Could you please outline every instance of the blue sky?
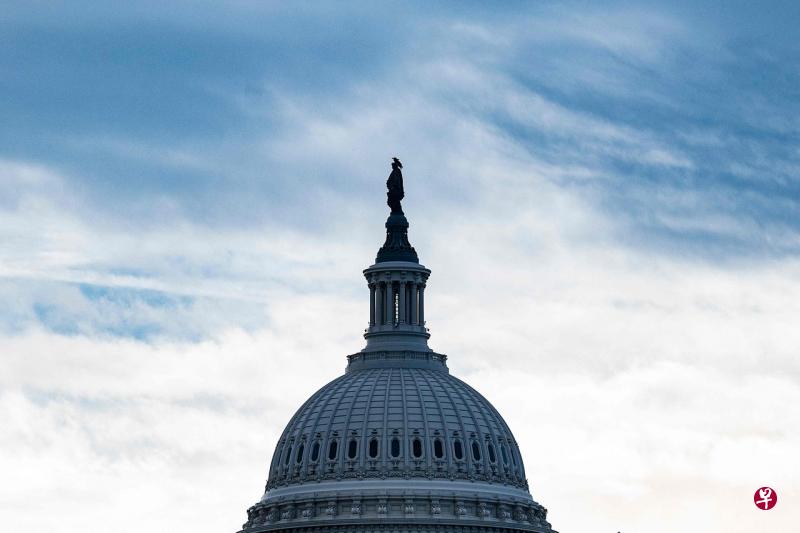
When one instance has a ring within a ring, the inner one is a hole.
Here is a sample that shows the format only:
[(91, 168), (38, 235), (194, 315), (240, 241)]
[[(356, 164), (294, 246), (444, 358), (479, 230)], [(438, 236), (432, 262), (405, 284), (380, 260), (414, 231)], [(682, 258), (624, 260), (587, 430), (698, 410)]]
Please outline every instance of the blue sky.
[[(302, 137), (304, 125), (289, 107), (328, 123), (355, 120), (358, 113), (385, 106), (400, 114), (417, 115), (417, 109), (402, 109), (404, 100), (422, 92), (430, 104), (446, 108), (462, 121), (476, 121), (546, 164), (578, 167), (554, 179), (621, 219), (632, 245), (667, 248), (669, 252), (721, 256), (770, 256), (797, 252), (797, 243), (784, 235), (797, 230), (797, 86), (797, 46), (788, 35), (797, 7), (696, 6), (694, 2), (680, 8), (645, 4), (597, 9), (588, 4), (522, 3), (500, 12), (476, 4), (421, 6), (395, 4), (368, 11), (362, 5), (310, 4), (294, 9), (247, 3), (192, 9), (187, 5), (123, 7), (23, 6), (4, 14), (2, 137), (4, 157), (55, 166), (76, 182), (76, 201), (107, 223), (138, 226), (176, 217), (209, 224), (252, 225), (280, 218), (317, 228), (331, 213), (298, 217), (294, 208), (307, 188), (359, 194), (361, 202), (368, 199), (363, 182), (378, 171), (357, 164), (353, 153), (329, 153), (306, 160), (301, 168), (268, 145), (256, 151), (246, 147), (255, 140)], [(536, 120), (507, 102), (492, 100), (492, 90), (512, 91), (523, 107), (527, 97), (554, 111), (590, 117), (598, 131), (547, 127), (547, 115)], [(485, 75), (481, 85), (450, 78), (428, 83), (424, 72), (441, 61)], [(710, 217), (734, 217), (742, 226), (734, 236), (710, 223)], [(408, 119), (432, 129), (448, 128), (445, 116)], [(450, 146), (453, 158), (466, 148), (463, 143)], [(435, 132), (415, 131), (419, 143)], [(158, 209), (159, 201), (171, 204), (167, 212)]]
[[(753, 8), (747, 4), (617, 5), (602, 10), (587, 4), (521, 3), (499, 11), (478, 4), (420, 6), (397, 3), (370, 10), (361, 5), (311, 4), (289, 9), (276, 4), (242, 3), (225, 5), (155, 7), (22, 5), (4, 14), (2, 52), (2, 158), (57, 170), (70, 185), (60, 207), (86, 222), (133, 233), (176, 224), (274, 231), (287, 226), (302, 232), (327, 232), (345, 200), (353, 209), (374, 208), (386, 155), (429, 147), (409, 162), (425, 176), (427, 202), (467, 207), (481, 201), (482, 190), (458, 179), (448, 161), (468, 160), (479, 138), (456, 138), (450, 129), (475, 128), (491, 136), (512, 158), (537, 162), (546, 181), (584, 200), (614, 222), (614, 233), (596, 236), (649, 252), (714, 262), (766, 261), (798, 252), (798, 51), (788, 32), (797, 7)], [(325, 127), (344, 128), (372, 114), (370, 137), (384, 142), (380, 146), (324, 145)], [(3, 195), (4, 205), (17, 206), (24, 191), (12, 181)], [(133, 268), (122, 263), (88, 267), (104, 274)], [(223, 276), (217, 265), (179, 265)]]
[[(0, 413), (15, 421), (0, 448), (20, 459), (18, 490), (0, 493), (0, 502), (13, 509), (9, 528), (30, 527), (26, 494), (68, 493), (76, 503), (59, 526), (66, 531), (93, 531), (82, 517), (99, 498), (111, 516), (133, 497), (146, 512), (131, 528), (150, 530), (174, 507), (222, 509), (208, 530), (236, 526), (260, 490), (276, 434), (302, 399), (340, 372), (344, 355), (359, 349), (367, 291), (360, 276), (382, 241), (385, 180), (392, 155), (403, 159), (412, 242), (433, 272), (429, 299), (433, 346), (451, 355), (452, 368), (495, 402), (519, 435), (534, 488), (562, 531), (629, 530), (674, 531), (675, 517), (655, 515), (665, 499), (712, 531), (737, 531), (737, 526), (776, 531), (798, 517), (777, 509), (769, 525), (735, 507), (769, 476), (796, 488), (800, 470), (783, 468), (783, 453), (800, 445), (797, 412), (766, 418), (748, 410), (750, 393), (784, 407), (800, 400), (797, 321), (800, 311), (800, 48), (794, 36), (800, 10), (796, 3), (698, 2), (323, 3), (238, 2), (10, 3), (0, 14), (0, 256), (0, 343), (9, 368), (0, 382)], [(716, 512), (705, 513), (671, 489), (688, 483), (712, 497)], [(23, 477), (69, 463), (43, 487)], [(622, 497), (640, 513), (605, 512), (607, 499)], [(587, 435), (598, 440), (597, 450), (562, 447)], [(278, 367), (295, 386), (264, 384)], [(553, 443), (542, 443), (530, 419), (542, 420)], [(163, 495), (147, 492), (155, 473), (163, 478)], [(532, 395), (531, 406), (519, 406), (515, 395)], [(115, 487), (120, 474), (131, 477), (129, 488)], [(750, 459), (760, 453), (773, 458), (760, 466)], [(224, 502), (209, 488), (225, 485)]]

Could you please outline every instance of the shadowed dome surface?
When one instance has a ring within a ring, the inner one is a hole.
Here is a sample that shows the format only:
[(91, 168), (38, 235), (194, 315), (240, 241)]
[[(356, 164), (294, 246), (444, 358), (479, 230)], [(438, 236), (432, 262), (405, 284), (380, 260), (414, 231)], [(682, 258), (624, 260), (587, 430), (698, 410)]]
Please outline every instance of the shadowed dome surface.
[(296, 413), (285, 429), (273, 457), (267, 489), (321, 480), (394, 478), (459, 479), (497, 483), (527, 490), (524, 471), (516, 442), (510, 430), (496, 409), (474, 389), (449, 374), (442, 361), (439, 369), (394, 367), (366, 369), (349, 372), (320, 389)]
[(363, 271), (369, 288), (369, 324), (364, 334), (366, 345), (361, 352), (349, 355), (345, 374), (322, 387), (304, 403), (287, 424), (273, 454), (265, 492), (260, 501), (248, 509), (248, 519), (240, 533), (291, 531), (298, 533), (419, 533), (481, 533), (517, 531), (555, 533), (546, 519), (548, 511), (531, 497), (519, 448), (507, 424), (493, 406), (473, 388), (449, 374), (445, 357), (428, 347), (429, 332), (425, 318), (425, 292), (431, 271), (421, 265), (407, 235), (409, 225), (400, 205), (404, 195), (401, 163), (395, 158), (387, 185), (387, 202), (392, 211), (386, 223), (386, 239), (373, 264)]

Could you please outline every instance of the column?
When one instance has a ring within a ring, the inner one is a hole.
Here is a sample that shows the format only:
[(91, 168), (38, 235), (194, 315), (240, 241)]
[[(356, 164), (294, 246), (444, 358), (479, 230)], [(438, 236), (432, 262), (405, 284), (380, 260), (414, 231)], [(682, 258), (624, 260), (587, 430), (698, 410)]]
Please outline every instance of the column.
[(384, 316), (385, 306), (383, 302), (384, 294), (383, 284), (379, 282), (376, 282), (376, 324), (383, 324), (384, 320)]
[(425, 322), (424, 315), (424, 291), (426, 286), (424, 283), (419, 285), (419, 324), (424, 326)]
[(392, 283), (391, 279), (385, 282), (385, 324), (392, 325), (394, 321), (394, 300)]
[(376, 325), (380, 325), (382, 322), (382, 288), (380, 282), (375, 281), (375, 289), (376, 293), (375, 300), (375, 317)]
[(412, 324), (412, 310), (414, 302), (413, 295), (413, 282), (406, 282), (406, 306), (405, 319), (407, 324)]
[(417, 325), (419, 321), (418, 312), (418, 283), (413, 283), (410, 290), (411, 296), (410, 300), (411, 302), (411, 324)]
[(406, 293), (407, 281), (400, 281), (398, 288), (398, 323), (403, 324), (406, 322)]
[(376, 290), (375, 283), (371, 282), (369, 283), (370, 297), (370, 312), (369, 325), (373, 327), (376, 323), (376, 313), (375, 315), (376, 307), (375, 303), (376, 295)]

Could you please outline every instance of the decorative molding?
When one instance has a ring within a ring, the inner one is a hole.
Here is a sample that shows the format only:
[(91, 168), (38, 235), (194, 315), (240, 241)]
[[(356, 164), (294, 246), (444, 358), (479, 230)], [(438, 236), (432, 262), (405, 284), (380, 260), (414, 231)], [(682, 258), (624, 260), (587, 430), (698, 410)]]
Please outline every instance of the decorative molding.
[[(300, 496), (295, 500), (278, 503), (262, 502), (248, 509), (248, 519), (240, 533), (253, 533), (299, 527), (303, 524), (318, 524), (322, 527), (328, 527), (338, 522), (349, 523), (354, 519), (361, 521), (380, 520), (380, 523), (393, 524), (416, 523), (420, 520), (435, 520), (436, 524), (481, 523), (488, 527), (494, 524), (505, 529), (541, 533), (555, 533), (545, 519), (547, 511), (544, 507), (534, 502), (524, 504), (500, 498), (492, 502), (466, 498), (446, 499), (398, 494), (392, 495), (372, 495), (364, 494), (356, 498), (319, 499)], [(351, 512), (342, 517), (336, 511), (340, 504), (347, 506)], [(281, 520), (277, 521), (273, 518), (279, 514)], [(294, 511), (301, 508), (300, 514)]]

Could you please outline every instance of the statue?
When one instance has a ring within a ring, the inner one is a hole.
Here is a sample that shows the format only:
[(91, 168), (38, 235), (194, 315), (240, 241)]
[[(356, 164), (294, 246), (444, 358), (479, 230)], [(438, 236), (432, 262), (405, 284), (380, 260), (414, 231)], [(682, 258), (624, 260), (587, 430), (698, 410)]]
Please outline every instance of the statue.
[(391, 208), (391, 214), (403, 214), (401, 205), (401, 201), (404, 197), (403, 181), (401, 169), (402, 169), (402, 164), (398, 158), (394, 157), (392, 163), (391, 162), (392, 171), (387, 181), (387, 186), (388, 190), (387, 195), (387, 205)]
[(408, 237), (408, 230), (409, 224), (402, 210), (401, 201), (404, 197), (403, 179), (401, 170), (402, 164), (399, 159), (394, 157), (391, 164), (392, 170), (387, 180), (387, 203), (391, 210), (386, 222), (386, 240), (376, 256), (376, 263), (392, 261), (402, 261), (418, 263), (418, 257), (416, 252), (409, 242)]

